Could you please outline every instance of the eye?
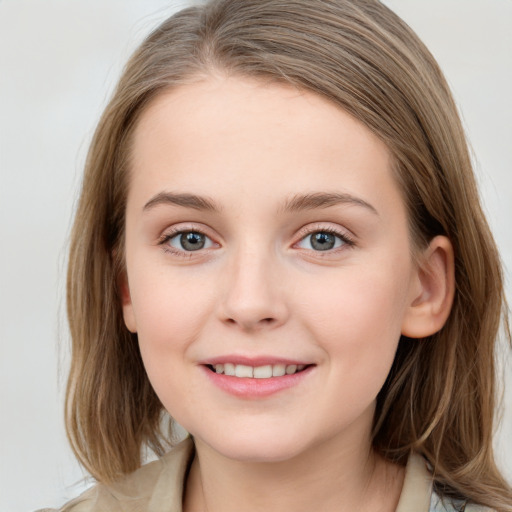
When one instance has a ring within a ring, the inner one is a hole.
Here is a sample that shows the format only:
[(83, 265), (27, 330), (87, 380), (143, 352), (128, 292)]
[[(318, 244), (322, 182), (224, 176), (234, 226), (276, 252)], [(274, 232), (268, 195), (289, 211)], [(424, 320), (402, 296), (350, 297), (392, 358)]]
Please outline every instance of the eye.
[(311, 233), (301, 239), (297, 246), (301, 248), (317, 251), (327, 251), (338, 248), (346, 244), (352, 245), (350, 240), (344, 235), (326, 230), (320, 230)]
[(167, 237), (166, 242), (169, 246), (180, 251), (192, 252), (212, 247), (214, 244), (212, 240), (203, 233), (196, 231), (183, 231)]

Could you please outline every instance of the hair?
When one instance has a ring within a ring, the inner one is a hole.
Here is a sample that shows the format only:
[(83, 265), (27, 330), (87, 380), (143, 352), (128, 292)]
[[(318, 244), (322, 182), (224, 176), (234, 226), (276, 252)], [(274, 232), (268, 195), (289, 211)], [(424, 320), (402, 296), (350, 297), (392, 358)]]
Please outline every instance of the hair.
[(503, 511), (512, 511), (512, 492), (495, 465), (492, 444), (495, 397), (495, 345), (501, 323), (510, 340), (500, 259), (480, 203), (465, 136), (452, 96), (436, 61), (410, 28), (378, 0), (218, 0), (177, 12), (149, 35), (130, 59), (94, 134), (86, 163), (81, 193), (72, 233), (67, 286), (67, 307), (72, 340), (72, 359), (66, 397), (66, 421), (68, 436), (78, 459), (96, 479), (108, 483), (140, 466), (144, 446), (161, 455), (172, 444), (171, 434), (161, 425), (166, 414), (145, 373), (136, 337), (124, 326), (118, 282), (124, 271), (124, 229), (132, 136), (137, 122), (149, 103), (162, 92), (218, 73), (286, 84), (320, 95), (358, 119), (387, 145), (395, 163), (393, 170), (407, 206), (413, 248), (425, 247), (435, 235), (446, 235), (454, 246), (456, 290), (452, 310), (444, 327), (435, 335), (417, 341), (401, 337), (392, 369), (378, 397), (373, 430), (373, 448), (385, 458), (403, 464), (411, 450), (422, 454), (432, 466), (436, 490), (445, 496), (465, 499)]

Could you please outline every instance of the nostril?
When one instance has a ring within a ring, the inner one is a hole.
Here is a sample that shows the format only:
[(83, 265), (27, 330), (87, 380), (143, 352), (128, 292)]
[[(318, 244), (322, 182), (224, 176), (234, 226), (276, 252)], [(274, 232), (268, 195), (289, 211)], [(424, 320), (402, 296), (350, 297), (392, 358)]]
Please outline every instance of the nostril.
[(268, 325), (273, 323), (277, 320), (276, 319), (272, 317), (265, 317), (267, 318), (263, 318), (258, 321), (254, 322), (245, 322), (242, 320), (238, 320), (231, 318), (226, 318), (225, 321), (229, 324), (238, 324), (244, 327), (248, 328), (257, 327), (257, 325)]

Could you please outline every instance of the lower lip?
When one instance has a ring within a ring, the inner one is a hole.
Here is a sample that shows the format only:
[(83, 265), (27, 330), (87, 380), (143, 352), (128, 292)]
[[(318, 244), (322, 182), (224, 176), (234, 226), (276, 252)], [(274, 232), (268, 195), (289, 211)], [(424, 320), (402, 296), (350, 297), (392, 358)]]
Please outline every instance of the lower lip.
[(253, 378), (243, 378), (218, 374), (212, 371), (207, 367), (203, 365), (203, 369), (212, 383), (222, 390), (232, 395), (243, 398), (249, 399), (254, 398), (254, 399), (267, 397), (296, 386), (310, 374), (313, 369), (313, 366), (308, 367), (301, 371), (294, 374), (261, 379)]

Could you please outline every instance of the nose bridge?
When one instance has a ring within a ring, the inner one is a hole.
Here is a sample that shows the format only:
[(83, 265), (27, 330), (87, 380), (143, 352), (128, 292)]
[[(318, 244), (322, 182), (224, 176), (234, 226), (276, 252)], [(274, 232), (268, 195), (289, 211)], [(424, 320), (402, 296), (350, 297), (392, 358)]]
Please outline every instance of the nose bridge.
[(229, 261), (226, 274), (224, 298), (221, 311), (222, 319), (228, 323), (237, 325), (245, 330), (260, 329), (266, 326), (276, 326), (281, 324), (286, 320), (288, 312), (282, 283), (279, 279), (279, 262), (277, 257), (270, 248), (254, 243), (246, 243), (234, 250)]

